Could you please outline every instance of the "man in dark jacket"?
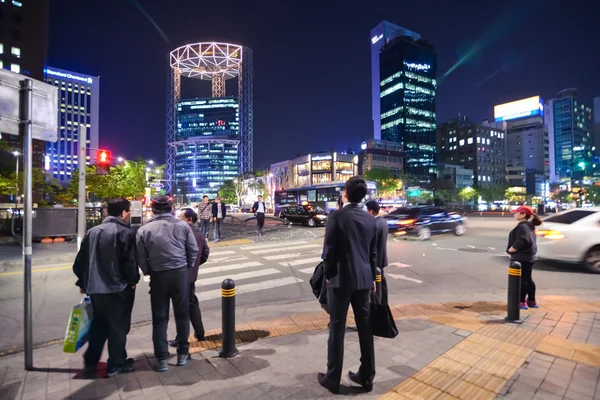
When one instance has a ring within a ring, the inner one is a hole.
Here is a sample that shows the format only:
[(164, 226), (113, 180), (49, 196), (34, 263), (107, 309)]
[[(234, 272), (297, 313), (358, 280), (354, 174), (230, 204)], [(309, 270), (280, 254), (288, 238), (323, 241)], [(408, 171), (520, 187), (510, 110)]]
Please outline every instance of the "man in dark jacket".
[(220, 197), (216, 197), (215, 201), (212, 206), (212, 215), (214, 227), (213, 230), (214, 241), (215, 243), (219, 241), (221, 236), (222, 223), (226, 215), (226, 206), (222, 202)]
[(101, 356), (105, 342), (108, 340), (108, 351), (107, 376), (113, 376), (121, 372), (129, 372), (133, 370), (134, 360), (127, 357), (126, 338), (130, 330), (131, 318), (135, 295), (135, 287), (140, 278), (135, 253), (135, 237), (128, 224), (130, 217), (130, 202), (122, 198), (115, 198), (108, 203), (108, 216), (101, 225), (92, 228), (85, 235), (73, 266), (73, 270), (78, 279), (76, 283), (82, 294), (87, 293), (90, 297), (94, 312), (89, 335), (89, 344), (84, 356), (85, 369), (88, 374), (94, 372)]
[(325, 231), (324, 270), (327, 287), (327, 298), (330, 315), (327, 374), (318, 373), (318, 380), (321, 385), (334, 393), (338, 392), (342, 373), (344, 346), (344, 339), (348, 306), (352, 305), (358, 332), (361, 355), (361, 365), (358, 373), (349, 372), (349, 377), (352, 381), (361, 385), (367, 391), (372, 391), (375, 372), (375, 361), (373, 335), (369, 320), (370, 312), (370, 294), (375, 285), (377, 262), (377, 238), (375, 220), (358, 205), (367, 194), (367, 184), (362, 178), (354, 177), (346, 182), (343, 192), (344, 208), (329, 214)]
[(380, 206), (378, 202), (374, 200), (372, 200), (366, 203), (366, 207), (368, 212), (375, 217), (377, 232), (377, 267), (381, 269), (381, 276), (382, 280), (381, 287), (380, 300), (381, 304), (388, 304), (388, 293), (387, 282), (384, 273), (385, 269), (388, 265), (387, 248), (387, 243), (389, 228), (386, 221), (379, 215), (380, 211)]
[[(190, 321), (194, 329), (195, 338), (200, 341), (204, 339), (205, 334), (199, 302), (195, 292), (195, 283), (198, 277), (199, 266), (205, 263), (208, 259), (210, 251), (206, 240), (203, 234), (193, 226), (197, 223), (198, 218), (197, 214), (190, 208), (181, 209), (180, 219), (187, 222), (192, 229), (199, 249), (198, 254), (193, 268), (189, 268), (189, 277), (190, 315)], [(168, 343), (172, 347), (177, 347), (179, 341), (173, 340)]]
[(257, 230), (259, 235), (262, 236), (263, 234), (262, 230), (264, 226), (266, 209), (265, 203), (263, 202), (263, 198), (260, 194), (257, 199), (252, 208), (251, 212), (255, 214), (257, 222)]
[(144, 274), (151, 277), (151, 289), (150, 293), (153, 325), (153, 340), (155, 356), (155, 369), (159, 372), (167, 371), (169, 354), (167, 336), (167, 332), (169, 317), (169, 304), (172, 300), (176, 325), (178, 348), (177, 366), (185, 365), (189, 357), (189, 344), (188, 340), (190, 319), (189, 308), (189, 269), (194, 268), (198, 253), (198, 246), (191, 228), (186, 222), (178, 220), (172, 215), (173, 204), (169, 196), (157, 196), (152, 199), (151, 205), (154, 216), (150, 221), (139, 229), (136, 236), (136, 247), (138, 263)]

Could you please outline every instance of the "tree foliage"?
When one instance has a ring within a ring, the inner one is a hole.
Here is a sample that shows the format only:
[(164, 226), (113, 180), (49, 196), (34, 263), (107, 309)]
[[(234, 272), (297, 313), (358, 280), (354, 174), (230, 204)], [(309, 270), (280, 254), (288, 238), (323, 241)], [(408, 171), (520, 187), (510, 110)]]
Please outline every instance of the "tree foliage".
[(500, 185), (496, 185), (489, 187), (482, 188), (478, 189), (479, 194), (484, 201), (488, 202), (501, 201), (506, 199), (506, 193), (509, 188), (505, 183)]
[(551, 198), (556, 201), (560, 203), (570, 203), (574, 201), (574, 197), (572, 192), (570, 191), (562, 190), (564, 191), (559, 191), (552, 193)]
[(238, 198), (236, 190), (236, 185), (234, 180), (226, 180), (221, 188), (218, 193), (219, 196), (225, 204), (239, 204)]
[(364, 174), (364, 178), (365, 180), (374, 182), (377, 186), (377, 191), (380, 196), (387, 196), (394, 195), (396, 190), (401, 190), (401, 179), (393, 175), (389, 170), (385, 169), (371, 169)]
[(476, 197), (478, 196), (478, 192), (476, 189), (469, 187), (461, 189), (458, 193), (458, 197), (464, 202), (468, 202), (472, 200)]

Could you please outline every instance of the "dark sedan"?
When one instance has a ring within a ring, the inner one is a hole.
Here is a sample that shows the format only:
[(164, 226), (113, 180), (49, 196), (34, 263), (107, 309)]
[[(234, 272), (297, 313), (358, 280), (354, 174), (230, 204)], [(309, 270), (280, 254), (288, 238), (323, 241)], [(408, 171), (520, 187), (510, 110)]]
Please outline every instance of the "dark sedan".
[(466, 219), (455, 213), (445, 211), (441, 209), (433, 207), (407, 207), (403, 208), (398, 208), (383, 217), (387, 223), (389, 228), (389, 232), (397, 236), (401, 236), (412, 235), (416, 236), (421, 240), (428, 240), (433, 235), (443, 233), (452, 233), (459, 236), (463, 235), (467, 232), (466, 223)]
[(298, 224), (307, 225), (311, 227), (325, 225), (327, 218), (326, 212), (318, 206), (304, 205), (300, 205), (298, 206), (288, 206), (281, 210), (279, 214), (279, 217), (284, 220), (284, 224)]

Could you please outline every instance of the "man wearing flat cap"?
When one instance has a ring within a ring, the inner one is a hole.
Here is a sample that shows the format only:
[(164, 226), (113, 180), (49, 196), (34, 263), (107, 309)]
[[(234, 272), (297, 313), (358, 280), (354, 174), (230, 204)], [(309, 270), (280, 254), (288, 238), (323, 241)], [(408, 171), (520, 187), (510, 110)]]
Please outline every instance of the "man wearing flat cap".
[(177, 331), (177, 365), (181, 366), (186, 364), (189, 357), (189, 284), (189, 276), (188, 269), (193, 268), (199, 250), (194, 234), (188, 223), (177, 219), (172, 215), (173, 203), (169, 196), (160, 195), (153, 198), (151, 202), (151, 206), (154, 217), (138, 230), (136, 237), (138, 263), (144, 274), (151, 277), (150, 289), (153, 331), (153, 341), (155, 356), (155, 369), (160, 372), (167, 371), (169, 354), (168, 350), (167, 333), (169, 314), (169, 302), (172, 301)]

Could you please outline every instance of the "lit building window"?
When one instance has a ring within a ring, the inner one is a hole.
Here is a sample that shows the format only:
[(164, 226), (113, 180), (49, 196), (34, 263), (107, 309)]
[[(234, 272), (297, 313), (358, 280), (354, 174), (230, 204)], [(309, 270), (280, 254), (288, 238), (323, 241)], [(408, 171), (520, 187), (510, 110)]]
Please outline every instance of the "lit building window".
[(21, 71), (20, 65), (18, 64), (13, 64), (15, 63), (11, 64), (11, 71), (16, 73), (20, 73)]
[(3, 45), (4, 44), (0, 43), (0, 54), (3, 54)]
[(4, 61), (0, 60), (0, 69), (4, 68), (3, 67), (3, 62)]
[(464, 146), (465, 141), (463, 140), (465, 139), (461, 139), (459, 142), (459, 146)]
[(470, 139), (469, 137), (467, 143), (469, 144), (473, 144), (473, 138), (471, 137)]
[(21, 57), (21, 49), (17, 47), (12, 47), (11, 50), (11, 54), (19, 58)]
[(22, 3), (18, 1), (14, 0), (12, 0), (12, 4), (18, 7), (22, 7)]

